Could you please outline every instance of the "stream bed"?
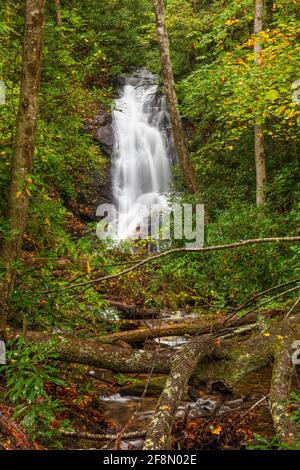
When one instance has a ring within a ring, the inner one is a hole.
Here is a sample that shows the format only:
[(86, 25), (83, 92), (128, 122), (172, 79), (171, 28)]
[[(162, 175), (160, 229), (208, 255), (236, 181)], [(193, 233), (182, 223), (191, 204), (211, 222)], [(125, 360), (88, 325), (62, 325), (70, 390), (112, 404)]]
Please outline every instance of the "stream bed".
[[(158, 396), (152, 397), (147, 396), (142, 399), (139, 397), (131, 395), (122, 395), (122, 386), (118, 393), (103, 397), (99, 396), (101, 411), (106, 418), (121, 430), (130, 420), (135, 413), (134, 419), (125, 432), (136, 431), (146, 431), (153, 415), (157, 404)], [(271, 368), (265, 367), (259, 371), (251, 374), (236, 386), (235, 393), (221, 408), (219, 412), (229, 414), (238, 409), (245, 410), (249, 408), (268, 393), (271, 375)], [(214, 408), (218, 401), (218, 396), (214, 395), (206, 395), (201, 393), (202, 397), (198, 399), (197, 403), (193, 401), (182, 401), (178, 409), (176, 417), (183, 417), (189, 407), (189, 416), (199, 418), (210, 418)], [(249, 423), (249, 428), (252, 432), (263, 435), (265, 437), (272, 436), (274, 432), (271, 416), (266, 401), (256, 408), (255, 418)], [(126, 443), (128, 441), (122, 443), (122, 448), (126, 448), (128, 443), (137, 448), (142, 448), (143, 439), (135, 439)], [(146, 378), (141, 375), (141, 379)]]

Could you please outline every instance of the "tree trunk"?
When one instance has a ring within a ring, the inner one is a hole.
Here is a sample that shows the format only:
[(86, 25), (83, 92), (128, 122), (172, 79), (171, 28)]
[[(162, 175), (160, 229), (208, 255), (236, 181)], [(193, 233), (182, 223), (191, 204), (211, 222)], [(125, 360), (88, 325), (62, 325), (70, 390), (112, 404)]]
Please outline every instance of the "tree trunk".
[(26, 225), (29, 199), (30, 193), (27, 186), (31, 182), (30, 177), (35, 144), (36, 127), (41, 67), (42, 45), (44, 18), (45, 0), (26, 0), (26, 6), (22, 72), (15, 147), (13, 155), (8, 200), (8, 237), (3, 240), (0, 253), (0, 257), (4, 268), (4, 274), (0, 282), (0, 335), (5, 336), (5, 328), (8, 311), (8, 301), (13, 288), (15, 275), (14, 264), (18, 260)]
[[(266, 178), (265, 157), (264, 144), (263, 127), (260, 123), (256, 123), (254, 131), (255, 149), (256, 180), (256, 200), (257, 206), (262, 206), (265, 202), (265, 188)], [(257, 35), (263, 31), (263, 0), (256, 0), (255, 7), (254, 34)], [(259, 66), (262, 60), (262, 49), (260, 37), (255, 36), (254, 53), (254, 57), (255, 63)]]
[(177, 353), (174, 359), (171, 371), (157, 405), (155, 413), (149, 426), (143, 448), (145, 450), (168, 450), (171, 446), (171, 434), (172, 424), (185, 387), (193, 371), (202, 357), (208, 354), (213, 348), (207, 337), (203, 339), (198, 339), (187, 345)]
[(288, 401), (290, 400), (291, 384), (295, 369), (291, 359), (293, 351), (290, 344), (288, 347), (282, 347), (275, 356), (275, 360), (273, 368), (270, 395), (270, 409), (272, 416), (276, 434), (281, 444), (291, 445), (297, 440), (298, 431), (294, 421), (291, 420)]
[(60, 0), (54, 0), (55, 5), (55, 9), (56, 21), (58, 27), (61, 27), (62, 25), (61, 7), (61, 3)]
[(188, 150), (180, 115), (178, 109), (178, 104), (174, 84), (174, 80), (169, 49), (169, 41), (165, 23), (164, 0), (154, 0), (155, 13), (156, 17), (157, 40), (159, 45), (161, 62), (165, 93), (167, 101), (171, 119), (174, 140), (186, 182), (189, 191), (195, 193), (199, 192), (199, 187), (195, 177), (194, 169), (191, 164)]

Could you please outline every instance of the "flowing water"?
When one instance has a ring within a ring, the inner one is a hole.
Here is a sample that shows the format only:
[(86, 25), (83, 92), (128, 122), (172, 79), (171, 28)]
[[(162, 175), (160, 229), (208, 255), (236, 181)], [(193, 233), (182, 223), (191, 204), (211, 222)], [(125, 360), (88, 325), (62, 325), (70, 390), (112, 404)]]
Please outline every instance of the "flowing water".
[(145, 69), (140, 69), (132, 76), (126, 79), (121, 95), (116, 101), (116, 105), (113, 116), (115, 149), (112, 174), (113, 186), (113, 194), (117, 210), (117, 221), (116, 238), (120, 240), (131, 238), (142, 238), (142, 232), (145, 228), (145, 219), (149, 215), (151, 206), (165, 207), (166, 201), (165, 195), (169, 191), (171, 179), (171, 159), (174, 154), (170, 132), (169, 118), (164, 97), (158, 94), (158, 87), (155, 76)]

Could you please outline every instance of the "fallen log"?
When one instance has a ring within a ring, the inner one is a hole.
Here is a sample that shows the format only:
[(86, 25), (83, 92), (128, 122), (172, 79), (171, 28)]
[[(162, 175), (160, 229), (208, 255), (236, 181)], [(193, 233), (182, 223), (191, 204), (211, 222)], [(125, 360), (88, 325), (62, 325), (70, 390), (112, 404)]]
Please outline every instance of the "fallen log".
[[(273, 418), (275, 430), (279, 440), (285, 444), (292, 445), (296, 440), (298, 433), (295, 423), (289, 420), (288, 407), (287, 401), (289, 398), (291, 379), (293, 372), (291, 345), (294, 339), (300, 332), (299, 316), (295, 316), (289, 323), (285, 319), (278, 325), (263, 333), (240, 344), (239, 349), (223, 350), (218, 358), (230, 358), (234, 361), (230, 368), (228, 362), (221, 365), (218, 370), (219, 378), (225, 379), (227, 383), (222, 382), (224, 394), (224, 386), (228, 388), (228, 375), (225, 370), (230, 370), (229, 376), (233, 385), (238, 382), (241, 377), (260, 367), (275, 358), (270, 395), (271, 411)], [(201, 366), (203, 375), (208, 372), (206, 365), (198, 366), (206, 352), (205, 348), (208, 344), (213, 345), (211, 341), (202, 342), (198, 344), (193, 341), (176, 354), (171, 371), (159, 400), (157, 408), (145, 440), (144, 449), (149, 450), (166, 450), (170, 448), (172, 422), (184, 388), (193, 370), (198, 367), (197, 374), (201, 376)], [(211, 345), (211, 352), (215, 352)]]
[(159, 396), (161, 392), (165, 385), (167, 379), (167, 375), (161, 375), (155, 376), (150, 378), (146, 377), (133, 382), (128, 384), (121, 387), (120, 392), (124, 395), (137, 396), (141, 397), (145, 391), (147, 385), (147, 389), (145, 395), (146, 396), (150, 396), (155, 397)]
[(185, 387), (193, 371), (203, 356), (209, 354), (213, 349), (211, 341), (207, 338), (197, 339), (185, 346), (178, 352), (174, 358), (171, 371), (164, 388), (160, 396), (156, 410), (149, 427), (144, 444), (143, 449), (148, 450), (168, 450), (171, 446), (171, 432), (173, 419), (182, 396)]
[(133, 305), (131, 305), (121, 302), (110, 299), (106, 299), (106, 302), (117, 309), (130, 318), (134, 319), (153, 318), (157, 318), (161, 316), (161, 310), (157, 309), (150, 309)]
[(37, 342), (45, 342), (52, 338), (56, 337), (57, 341), (56, 349), (57, 359), (64, 362), (83, 364), (111, 370), (114, 372), (148, 373), (155, 362), (155, 372), (160, 373), (168, 373), (171, 367), (171, 361), (174, 355), (172, 351), (165, 350), (157, 351), (149, 351), (128, 349), (101, 343), (93, 340), (74, 338), (58, 335), (47, 335), (37, 332), (27, 332), (27, 339)]
[[(271, 363), (282, 338), (290, 345), (296, 339), (300, 338), (300, 323), (299, 316), (292, 316), (280, 322), (272, 320), (268, 331), (240, 342), (235, 339), (215, 339), (213, 343), (214, 347), (209, 358), (203, 359), (199, 364), (191, 379), (191, 385), (203, 387), (205, 382), (210, 383), (222, 379), (231, 387), (248, 373), (257, 370), (263, 366)], [(66, 362), (90, 365), (96, 367), (109, 369), (116, 372), (141, 373), (148, 373), (153, 367), (153, 373), (166, 374), (170, 372), (175, 354), (172, 349), (165, 349), (158, 351), (148, 351), (122, 348), (92, 340), (66, 337), (56, 335), (57, 340), (56, 351), (58, 360)], [(55, 336), (41, 333), (28, 331), (27, 338), (35, 342), (44, 342)], [(17, 336), (11, 332), (10, 337)]]
[(0, 430), (10, 438), (10, 440), (14, 441), (15, 445), (9, 447), (10, 450), (14, 449), (19, 449), (28, 450), (32, 449), (39, 450), (43, 450), (43, 447), (36, 442), (32, 440), (30, 436), (27, 434), (25, 432), (11, 417), (4, 413), (3, 407), (1, 407), (2, 411), (0, 411)]
[[(60, 430), (61, 435), (67, 437), (83, 439), (101, 441), (113, 441), (117, 439), (117, 434), (95, 434), (87, 432), (76, 431), (72, 431)], [(122, 435), (122, 440), (129, 440), (136, 439), (144, 437), (146, 433), (143, 431), (136, 431), (134, 432), (129, 432)]]
[(211, 323), (194, 320), (184, 320), (181, 322), (177, 322), (173, 324), (170, 321), (166, 326), (166, 324), (154, 326), (150, 325), (135, 330), (110, 334), (103, 338), (103, 342), (113, 344), (120, 340), (124, 341), (130, 344), (135, 343), (141, 343), (148, 339), (151, 339), (168, 336), (181, 336), (199, 334), (203, 334), (210, 331), (215, 331), (222, 326), (224, 320), (218, 320)]
[[(214, 333), (222, 329), (226, 322), (227, 317), (221, 313), (217, 315), (212, 315), (200, 318), (188, 319), (174, 322), (170, 321), (156, 325), (147, 325), (138, 329), (110, 334), (104, 337), (100, 341), (111, 344), (115, 344), (120, 340), (130, 344), (135, 343), (141, 343), (147, 340), (167, 336), (204, 335), (202, 334)], [(244, 318), (242, 317), (237, 317), (238, 323), (240, 325), (244, 325), (252, 322), (256, 320), (256, 314), (251, 314)], [(267, 310), (261, 313), (266, 317), (272, 317), (283, 312), (274, 312), (270, 310)], [(226, 326), (229, 334), (231, 325), (235, 323), (235, 321), (232, 317), (232, 321), (227, 323)]]

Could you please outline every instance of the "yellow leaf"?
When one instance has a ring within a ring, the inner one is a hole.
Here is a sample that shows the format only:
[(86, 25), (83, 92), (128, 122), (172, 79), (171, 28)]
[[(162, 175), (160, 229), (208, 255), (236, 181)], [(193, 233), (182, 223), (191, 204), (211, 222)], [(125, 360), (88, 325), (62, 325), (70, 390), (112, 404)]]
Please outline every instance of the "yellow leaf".
[(215, 435), (219, 435), (220, 434), (222, 430), (222, 426), (218, 425), (220, 426), (218, 426), (212, 430), (211, 429), (211, 433)]
[(284, 339), (284, 337), (280, 335), (277, 335), (277, 339), (282, 340)]
[(16, 198), (18, 199), (22, 193), (22, 191), (18, 191), (16, 194)]
[(47, 216), (44, 220), (44, 223), (49, 225), (50, 223), (48, 218)]
[(234, 19), (230, 19), (225, 22), (225, 26), (226, 25), (230, 26), (235, 24), (239, 22), (239, 20), (232, 18)]
[(164, 411), (169, 411), (170, 410), (170, 406), (166, 405), (165, 405), (160, 408), (160, 409)]
[(91, 269), (88, 258), (87, 259), (87, 272), (90, 273), (91, 271)]
[(270, 333), (268, 332), (266, 332), (262, 334), (265, 336), (268, 337), (270, 336)]

